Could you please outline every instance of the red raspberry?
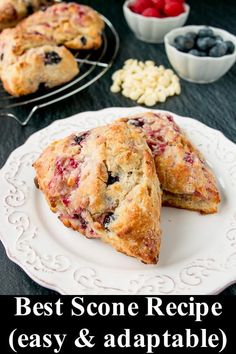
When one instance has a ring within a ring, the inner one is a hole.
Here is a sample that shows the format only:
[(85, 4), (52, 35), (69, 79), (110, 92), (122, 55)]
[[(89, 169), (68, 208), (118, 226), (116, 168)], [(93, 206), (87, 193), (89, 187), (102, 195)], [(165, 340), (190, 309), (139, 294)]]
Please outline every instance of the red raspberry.
[(142, 13), (143, 16), (148, 17), (161, 17), (159, 12), (154, 8), (149, 8), (145, 9)]
[(165, 0), (152, 0), (153, 6), (153, 7), (159, 11), (160, 11), (164, 10), (165, 2)]
[(136, 13), (142, 14), (143, 11), (147, 8), (152, 6), (152, 0), (136, 0), (130, 7), (131, 10)]
[(167, 2), (164, 8), (164, 11), (167, 16), (174, 17), (179, 15), (185, 11), (183, 4), (179, 2), (175, 1), (169, 1), (171, 2)]

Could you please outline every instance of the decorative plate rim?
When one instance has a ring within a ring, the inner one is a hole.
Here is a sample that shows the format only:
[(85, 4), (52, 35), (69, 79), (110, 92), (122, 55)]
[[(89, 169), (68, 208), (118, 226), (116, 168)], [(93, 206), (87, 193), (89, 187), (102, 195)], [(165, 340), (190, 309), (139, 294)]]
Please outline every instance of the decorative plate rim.
[[(231, 228), (226, 232), (232, 231), (232, 235), (228, 236), (230, 254), (226, 255), (225, 263), (220, 264), (219, 260), (224, 261), (222, 257), (217, 260), (209, 256), (202, 259), (195, 259), (187, 265), (182, 264), (183, 268), (176, 272), (177, 280), (169, 275), (161, 273), (158, 269), (148, 271), (128, 270), (128, 279), (124, 280), (116, 271), (114, 277), (122, 281), (122, 286), (116, 287), (114, 282), (108, 286), (109, 272), (103, 267), (85, 264), (81, 265), (74, 255), (67, 260), (68, 252), (52, 256), (46, 255), (40, 258), (31, 248), (30, 239), (27, 234), (31, 232), (31, 236), (33, 240), (32, 227), (24, 216), (14, 217), (13, 223), (16, 229), (16, 234), (20, 229), (21, 236), (14, 235), (14, 241), (1, 231), (0, 238), (6, 250), (7, 256), (24, 270), (34, 281), (47, 288), (57, 291), (62, 294), (103, 294), (107, 293), (116, 294), (195, 294), (199, 293), (209, 294), (218, 293), (228, 286), (236, 281), (236, 207), (231, 216), (229, 216)], [(57, 127), (69, 126), (73, 122), (74, 126), (82, 125), (83, 120), (86, 121), (86, 117), (91, 116), (90, 127), (105, 123), (107, 118), (111, 122), (114, 118), (148, 110), (138, 106), (136, 107), (116, 107), (108, 108), (97, 111), (88, 111), (76, 114), (67, 118), (55, 121), (47, 127), (32, 134), (25, 143), (13, 151), (0, 171), (0, 181), (8, 171), (9, 166), (16, 156), (26, 152), (33, 154), (28, 148), (31, 144), (32, 151), (40, 141), (39, 137), (46, 136)], [(236, 145), (226, 137), (218, 130), (211, 128), (192, 118), (180, 116), (169, 111), (147, 109), (151, 111), (168, 112), (177, 120), (210, 132), (214, 136), (218, 136), (218, 140), (225, 145), (229, 146), (236, 158)], [(28, 188), (22, 183), (15, 196), (17, 204), (17, 197), (23, 198), (22, 194), (17, 196), (21, 188)], [(64, 274), (72, 276), (71, 283), (67, 281), (63, 284)], [(21, 213), (20, 209), (16, 211), (10, 204), (9, 209), (13, 209), (13, 214)], [(233, 177), (236, 172), (236, 162), (232, 165)], [(181, 271), (185, 269), (185, 280), (181, 280)], [(0, 189), (0, 211), (2, 207), (2, 194)], [(23, 249), (28, 256), (20, 256)], [(211, 284), (206, 284), (206, 277)], [(13, 182), (13, 189), (17, 189)], [(14, 191), (11, 196), (14, 200)], [(60, 252), (62, 247), (58, 245)], [(4, 216), (0, 217), (2, 222)]]

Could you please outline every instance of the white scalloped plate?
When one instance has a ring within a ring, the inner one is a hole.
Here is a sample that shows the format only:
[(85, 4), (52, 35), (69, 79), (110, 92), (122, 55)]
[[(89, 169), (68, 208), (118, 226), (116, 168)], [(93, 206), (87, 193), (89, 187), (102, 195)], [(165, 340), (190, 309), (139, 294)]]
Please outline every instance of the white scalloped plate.
[(32, 135), (24, 144), (13, 152), (0, 172), (0, 237), (6, 249), (9, 258), (21, 266), (33, 280), (44, 286), (58, 291), (63, 294), (203, 294), (216, 293), (236, 280), (236, 146), (219, 132), (208, 127), (194, 119), (173, 115), (177, 123), (186, 130), (192, 140), (204, 154), (208, 162), (212, 167), (218, 179), (222, 197), (222, 202), (218, 214), (205, 216), (193, 212), (169, 208), (162, 208), (162, 228), (163, 232), (160, 261), (156, 266), (145, 265), (135, 259), (119, 253), (99, 240), (89, 240), (75, 232), (64, 227), (49, 209), (41, 193), (35, 188), (33, 180), (34, 174), (32, 163), (47, 144), (74, 131), (80, 131), (110, 122), (116, 118), (146, 110), (140, 107), (132, 108), (111, 108), (95, 112), (84, 112), (63, 120), (56, 121), (46, 128)]

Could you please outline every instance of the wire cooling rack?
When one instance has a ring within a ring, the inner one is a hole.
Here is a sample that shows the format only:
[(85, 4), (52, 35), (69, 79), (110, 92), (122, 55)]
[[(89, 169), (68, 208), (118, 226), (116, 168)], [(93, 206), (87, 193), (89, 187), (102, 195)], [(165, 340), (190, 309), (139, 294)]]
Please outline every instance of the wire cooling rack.
[[(21, 126), (25, 126), (39, 109), (55, 103), (67, 98), (81, 91), (95, 82), (107, 72), (112, 65), (119, 49), (119, 45), (120, 43), (118, 34), (111, 22), (106, 17), (102, 16), (105, 23), (105, 28), (103, 32), (103, 45), (97, 50), (86, 52), (78, 51), (80, 52), (73, 52), (81, 72), (71, 81), (60, 86), (55, 87), (51, 89), (46, 89), (42, 87), (34, 94), (29, 95), (17, 98), (10, 95), (6, 92), (0, 83), (0, 117), (8, 117), (17, 121)], [(19, 113), (16, 112), (21, 108)]]

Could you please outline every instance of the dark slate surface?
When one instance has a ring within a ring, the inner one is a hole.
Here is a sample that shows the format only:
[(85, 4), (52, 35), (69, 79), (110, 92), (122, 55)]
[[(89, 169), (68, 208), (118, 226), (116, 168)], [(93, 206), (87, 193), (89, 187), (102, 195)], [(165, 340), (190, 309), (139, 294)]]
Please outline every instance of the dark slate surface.
[[(109, 90), (112, 72), (121, 66), (124, 60), (131, 57), (142, 60), (151, 59), (164, 65), (169, 66), (163, 45), (146, 44), (137, 40), (128, 28), (123, 17), (121, 0), (91, 0), (81, 2), (91, 5), (110, 19), (118, 30), (121, 40), (121, 46), (118, 57), (114, 66), (105, 76), (92, 86), (80, 93), (54, 106), (41, 110), (26, 127), (22, 128), (15, 122), (9, 119), (0, 118), (0, 129), (0, 167), (4, 164), (10, 153), (17, 147), (25, 142), (26, 138), (38, 130), (45, 127), (55, 120), (80, 112), (88, 110), (96, 110), (113, 106), (132, 106), (134, 103), (118, 94), (111, 94)], [(175, 112), (178, 114), (195, 118), (212, 127), (220, 130), (232, 141), (236, 142), (236, 64), (225, 76), (216, 83), (204, 85), (193, 84), (182, 81), (182, 92), (181, 96), (170, 98), (165, 103), (159, 104), (156, 108), (164, 109)], [(204, 24), (224, 28), (236, 35), (236, 4), (234, 0), (201, 0), (197, 1), (189, 0), (191, 11), (187, 24)], [(27, 276), (22, 269), (7, 258), (4, 247), (0, 243), (0, 294), (52, 294), (53, 292), (38, 285)], [(236, 285), (231, 285), (222, 294), (236, 294)]]

